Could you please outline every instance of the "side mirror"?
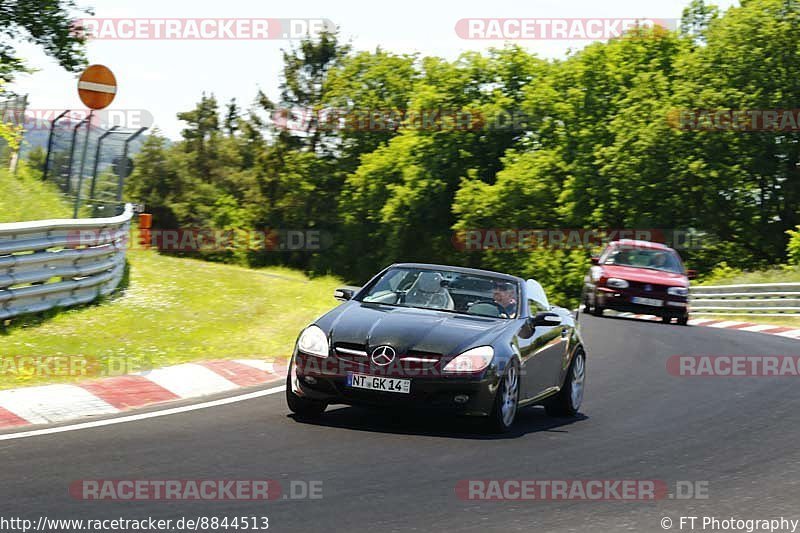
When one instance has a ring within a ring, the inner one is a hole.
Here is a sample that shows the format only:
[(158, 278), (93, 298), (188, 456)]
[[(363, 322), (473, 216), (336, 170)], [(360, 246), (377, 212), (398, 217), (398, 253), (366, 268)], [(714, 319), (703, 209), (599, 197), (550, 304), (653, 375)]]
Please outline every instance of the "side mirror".
[(358, 289), (354, 287), (341, 287), (334, 290), (334, 297), (336, 300), (345, 301), (351, 300), (354, 296)]
[(561, 317), (557, 313), (549, 312), (540, 312), (533, 317), (529, 319), (529, 323), (532, 328), (540, 326), (559, 326), (562, 322)]
[(590, 260), (592, 265), (598, 265), (600, 260), (599, 256), (592, 256)]
[(695, 270), (690, 269), (688, 270), (687, 271), (687, 278), (690, 280), (696, 279), (697, 277), (697, 271)]

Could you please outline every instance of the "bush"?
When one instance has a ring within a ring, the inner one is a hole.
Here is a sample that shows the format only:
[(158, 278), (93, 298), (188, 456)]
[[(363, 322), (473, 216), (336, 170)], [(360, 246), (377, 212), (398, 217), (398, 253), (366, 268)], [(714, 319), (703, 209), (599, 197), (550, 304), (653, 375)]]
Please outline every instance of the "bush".
[(730, 266), (725, 261), (721, 262), (708, 273), (700, 278), (700, 282), (705, 285), (712, 285), (717, 283), (724, 284), (729, 282), (733, 278), (743, 274), (743, 271)]
[(795, 230), (789, 230), (786, 232), (790, 237), (790, 239), (787, 247), (788, 263), (791, 265), (800, 265), (800, 226), (799, 224)]

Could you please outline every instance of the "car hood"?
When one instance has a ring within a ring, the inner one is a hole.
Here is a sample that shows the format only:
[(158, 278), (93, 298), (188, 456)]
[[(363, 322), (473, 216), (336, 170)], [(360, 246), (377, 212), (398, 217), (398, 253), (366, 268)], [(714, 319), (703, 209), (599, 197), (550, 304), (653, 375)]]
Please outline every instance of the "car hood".
[(328, 332), (332, 344), (358, 345), (370, 350), (375, 347), (386, 344), (390, 345), (403, 355), (414, 352), (454, 356), (473, 346), (491, 343), (500, 332), (515, 321), (456, 314), (433, 310), (391, 306), (351, 301), (341, 306), (318, 320), (317, 324)]
[(617, 265), (603, 265), (602, 267), (605, 277), (614, 277), (630, 281), (671, 286), (688, 287), (688, 279), (685, 275), (663, 271), (659, 271), (651, 269), (632, 267)]

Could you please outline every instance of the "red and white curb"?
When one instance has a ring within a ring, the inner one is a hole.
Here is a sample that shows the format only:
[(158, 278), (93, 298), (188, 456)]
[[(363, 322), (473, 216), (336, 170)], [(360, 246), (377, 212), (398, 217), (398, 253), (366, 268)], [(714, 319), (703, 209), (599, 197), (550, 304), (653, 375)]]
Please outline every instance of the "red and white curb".
[(20, 388), (0, 391), (0, 428), (11, 428), (35, 424), (57, 423), (89, 416), (115, 414), (131, 409), (183, 399), (190, 399), (252, 386), (260, 385), (284, 379), (286, 374), (286, 363), (273, 363), (260, 360), (241, 359), (188, 363), (157, 369), (144, 373), (127, 375), (74, 384), (60, 384)]
[[(800, 339), (800, 329), (797, 328), (765, 324), (757, 324), (749, 322), (745, 322), (704, 318), (697, 318), (688, 320), (688, 325), (698, 326), (754, 332), (769, 334), (795, 339)], [(630, 313), (617, 313), (613, 316), (655, 321), (661, 321), (661, 318), (656, 316)]]

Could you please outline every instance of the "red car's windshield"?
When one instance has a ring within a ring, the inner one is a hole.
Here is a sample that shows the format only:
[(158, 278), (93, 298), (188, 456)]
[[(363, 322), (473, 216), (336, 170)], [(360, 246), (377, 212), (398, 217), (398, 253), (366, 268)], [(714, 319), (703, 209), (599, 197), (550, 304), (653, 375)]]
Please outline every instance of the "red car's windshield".
[(619, 247), (611, 252), (603, 263), (607, 265), (615, 265), (654, 269), (681, 274), (685, 272), (682, 264), (676, 253), (671, 250), (665, 250), (645, 248), (627, 247)]

